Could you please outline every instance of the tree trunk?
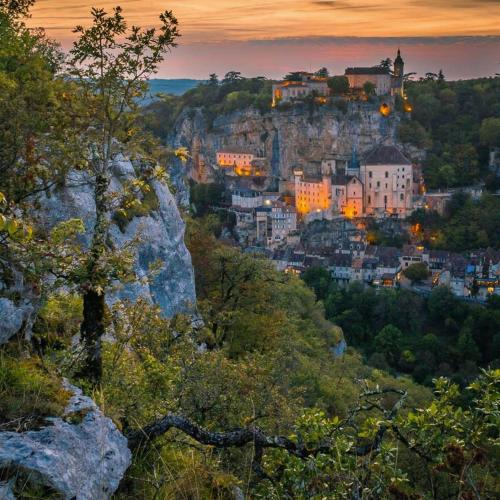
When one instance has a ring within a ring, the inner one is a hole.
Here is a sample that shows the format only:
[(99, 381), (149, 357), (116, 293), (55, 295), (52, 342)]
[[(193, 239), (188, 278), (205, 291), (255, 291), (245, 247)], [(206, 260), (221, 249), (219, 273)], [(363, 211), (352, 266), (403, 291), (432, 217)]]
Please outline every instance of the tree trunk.
[(94, 384), (100, 383), (102, 374), (101, 339), (105, 332), (104, 316), (105, 312), (105, 296), (104, 292), (106, 277), (99, 275), (99, 261), (106, 250), (106, 244), (108, 233), (108, 229), (106, 193), (109, 185), (109, 177), (101, 173), (96, 176), (94, 193), (96, 209), (96, 217), (87, 270), (87, 288), (83, 294), (83, 320), (80, 330), (80, 338), (85, 350), (84, 364), (79, 374)]
[(80, 375), (95, 384), (101, 380), (102, 374), (101, 339), (105, 332), (104, 320), (105, 306), (105, 297), (104, 292), (100, 294), (93, 290), (90, 290), (83, 295), (83, 320), (80, 331), (85, 355), (83, 368)]

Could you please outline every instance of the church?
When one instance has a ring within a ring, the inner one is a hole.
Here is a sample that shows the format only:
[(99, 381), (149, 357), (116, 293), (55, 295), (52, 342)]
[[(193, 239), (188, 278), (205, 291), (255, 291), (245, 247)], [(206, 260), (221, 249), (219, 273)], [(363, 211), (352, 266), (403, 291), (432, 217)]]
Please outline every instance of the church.
[(370, 82), (375, 86), (375, 91), (376, 95), (398, 95), (403, 96), (404, 92), (404, 63), (399, 48), (394, 63), (394, 70), (391, 72), (390, 68), (382, 65), (370, 67), (350, 67), (345, 70), (345, 75), (349, 81), (349, 85), (352, 90), (362, 90), (365, 83)]

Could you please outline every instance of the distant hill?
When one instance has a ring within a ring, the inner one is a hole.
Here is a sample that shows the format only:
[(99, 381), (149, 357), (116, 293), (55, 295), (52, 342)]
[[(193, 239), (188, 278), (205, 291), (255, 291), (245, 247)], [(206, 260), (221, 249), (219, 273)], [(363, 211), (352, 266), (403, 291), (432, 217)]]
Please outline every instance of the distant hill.
[(171, 94), (179, 96), (198, 85), (203, 80), (185, 79), (153, 79), (149, 81), (150, 89), (146, 98), (141, 103), (145, 105), (150, 103), (154, 98), (156, 94), (160, 93)]

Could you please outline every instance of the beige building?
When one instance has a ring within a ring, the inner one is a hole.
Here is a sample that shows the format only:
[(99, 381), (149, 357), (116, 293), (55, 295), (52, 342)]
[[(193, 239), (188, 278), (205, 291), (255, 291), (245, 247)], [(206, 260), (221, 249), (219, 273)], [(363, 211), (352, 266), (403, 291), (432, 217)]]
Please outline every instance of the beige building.
[(306, 177), (302, 169), (294, 169), (295, 187), (295, 201), (297, 213), (303, 216), (312, 212), (322, 212), (331, 208), (331, 181), (330, 177), (325, 175), (316, 177)]
[(314, 93), (318, 96), (323, 97), (329, 95), (329, 89), (326, 78), (318, 77), (310, 73), (301, 72), (297, 74), (297, 81), (284, 81), (273, 85), (272, 91), (273, 93), (273, 98), (272, 105), (274, 108), (277, 104), (302, 99)]
[(398, 95), (403, 96), (404, 92), (403, 83), (404, 71), (404, 62), (401, 56), (399, 48), (394, 63), (394, 67), (392, 73), (389, 67), (380, 66), (366, 67), (350, 67), (345, 70), (345, 75), (348, 79), (350, 88), (353, 90), (362, 91), (365, 83), (369, 82), (375, 85), (375, 95)]
[(237, 168), (240, 167), (251, 167), (253, 161), (255, 157), (253, 154), (239, 150), (225, 149), (216, 153), (216, 157), (217, 163), (220, 167), (233, 167)]
[(362, 161), (360, 169), (360, 176), (364, 186), (364, 211), (367, 215), (382, 216), (392, 215), (405, 219), (413, 210), (413, 174), (412, 163), (394, 146), (381, 145), (371, 151)]
[(358, 176), (338, 174), (332, 177), (332, 203), (337, 213), (344, 215), (349, 218), (358, 217), (363, 216), (363, 185)]

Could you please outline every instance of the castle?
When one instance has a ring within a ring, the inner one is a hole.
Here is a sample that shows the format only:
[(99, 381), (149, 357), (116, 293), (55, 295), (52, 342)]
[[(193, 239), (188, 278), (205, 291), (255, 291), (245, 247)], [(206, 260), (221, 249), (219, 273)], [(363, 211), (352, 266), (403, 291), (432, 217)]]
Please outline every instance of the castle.
[(402, 97), (404, 93), (404, 62), (401, 56), (400, 48), (398, 49), (396, 58), (394, 61), (394, 69), (392, 74), (389, 67), (382, 65), (370, 67), (350, 67), (345, 70), (345, 75), (349, 81), (349, 85), (352, 90), (362, 90), (365, 83), (370, 82), (375, 86), (375, 91), (376, 95), (399, 95)]

